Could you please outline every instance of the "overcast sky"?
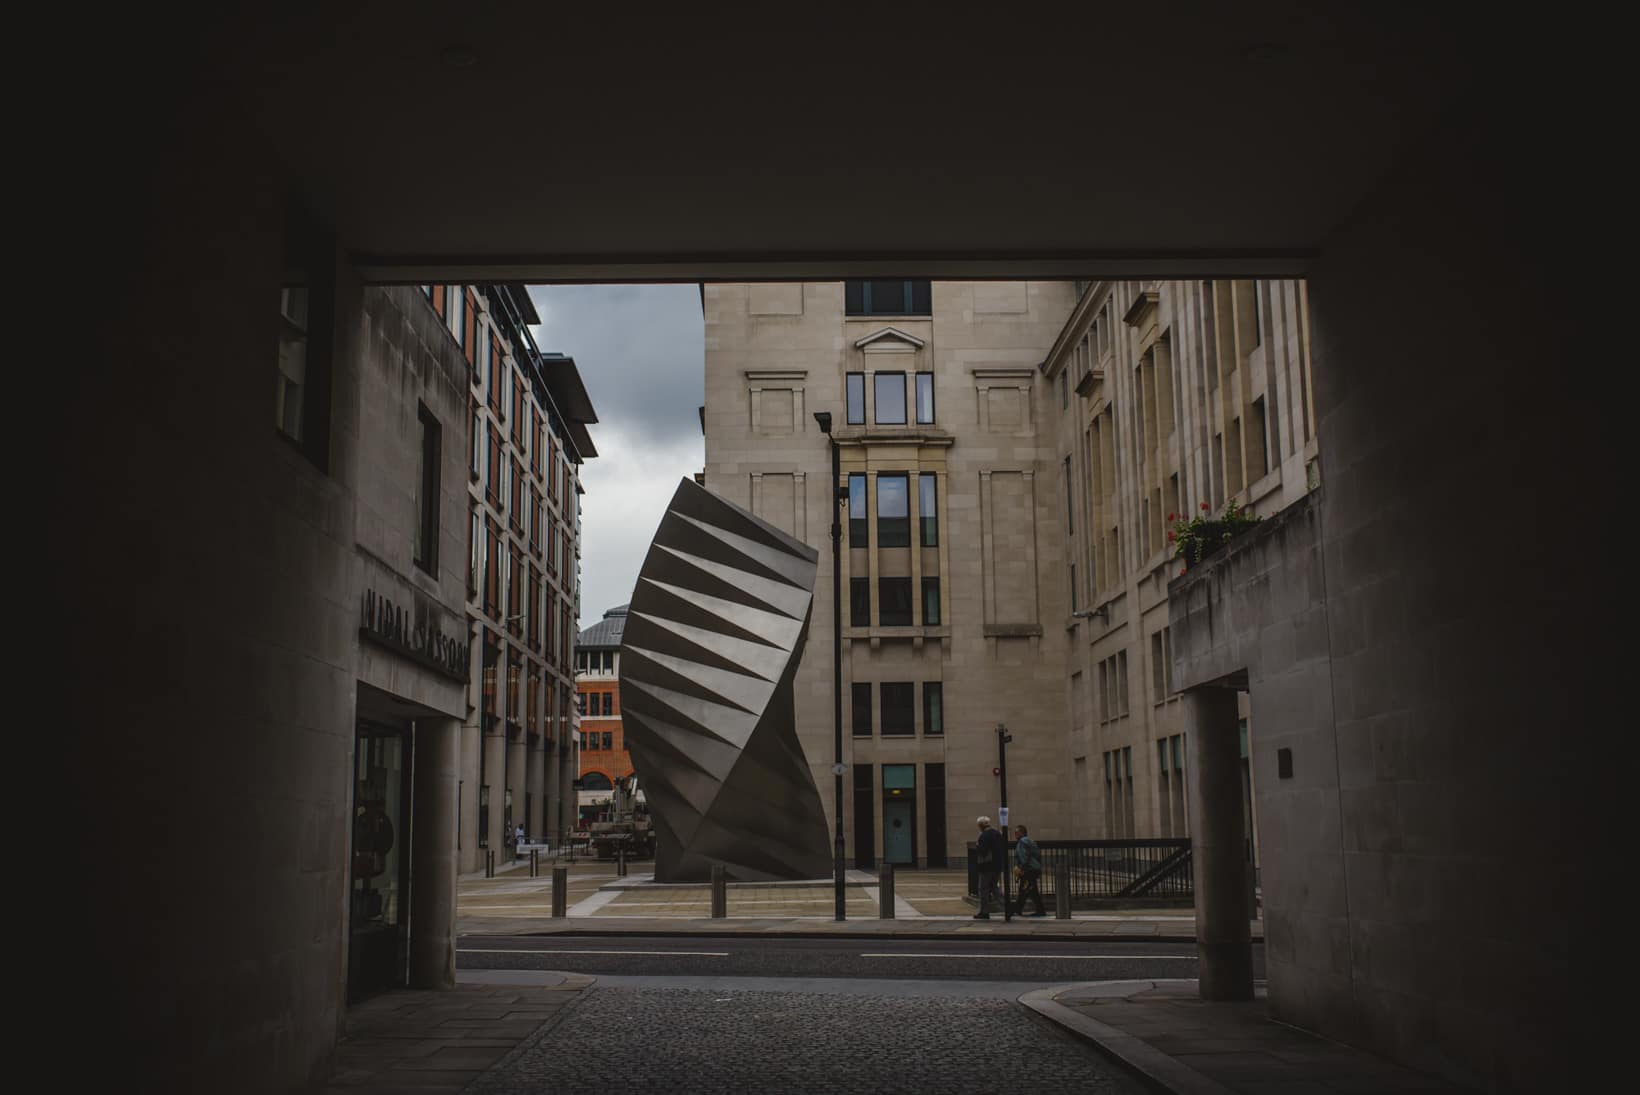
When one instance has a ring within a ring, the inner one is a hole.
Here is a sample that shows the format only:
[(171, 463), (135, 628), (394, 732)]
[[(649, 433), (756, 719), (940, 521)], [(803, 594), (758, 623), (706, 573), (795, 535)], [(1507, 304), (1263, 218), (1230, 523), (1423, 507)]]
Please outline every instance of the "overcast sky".
[(699, 287), (684, 285), (536, 286), (529, 289), (543, 323), (532, 331), (542, 351), (573, 355), (600, 421), (588, 428), (600, 455), (582, 466), (582, 599), (580, 629), (593, 625), (609, 607), (628, 602), (642, 559), (679, 479), (701, 471), (705, 454), (697, 409), (704, 403), (704, 331)]

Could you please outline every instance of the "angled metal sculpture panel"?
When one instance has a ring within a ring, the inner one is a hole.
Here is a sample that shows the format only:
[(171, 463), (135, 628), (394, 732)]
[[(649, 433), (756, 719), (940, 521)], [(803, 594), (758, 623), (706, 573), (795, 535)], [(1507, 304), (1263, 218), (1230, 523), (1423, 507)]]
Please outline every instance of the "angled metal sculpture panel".
[(657, 825), (656, 880), (706, 881), (713, 865), (723, 864), (730, 878), (745, 881), (821, 878), (831, 874), (828, 836), (820, 795), (796, 736), (793, 678), (806, 637), (819, 556), (813, 549), (685, 478), (671, 500), (641, 569), (622, 636), (620, 685), (625, 739)]

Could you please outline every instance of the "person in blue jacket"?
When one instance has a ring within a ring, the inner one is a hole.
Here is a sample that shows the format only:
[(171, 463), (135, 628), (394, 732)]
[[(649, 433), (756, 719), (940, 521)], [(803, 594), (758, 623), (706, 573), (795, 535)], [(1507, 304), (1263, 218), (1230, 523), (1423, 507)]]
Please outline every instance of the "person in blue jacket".
[(1015, 827), (1015, 875), (1019, 880), (1018, 899), (1013, 911), (1015, 915), (1023, 915), (1027, 899), (1034, 901), (1036, 912), (1030, 915), (1043, 918), (1047, 915), (1039, 884), (1043, 866), (1040, 850), (1035, 841), (1029, 837), (1027, 827), (1022, 824)]

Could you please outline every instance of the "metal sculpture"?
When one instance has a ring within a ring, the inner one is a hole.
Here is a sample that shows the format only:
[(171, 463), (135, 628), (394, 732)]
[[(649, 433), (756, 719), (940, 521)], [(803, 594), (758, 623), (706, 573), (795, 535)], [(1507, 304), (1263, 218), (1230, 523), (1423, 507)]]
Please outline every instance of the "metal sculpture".
[(817, 568), (817, 551), (685, 478), (669, 504), (638, 577), (621, 643), (620, 688), (625, 738), (657, 828), (656, 881), (704, 881), (719, 863), (731, 879), (746, 881), (823, 878), (832, 870), (822, 802), (795, 730), (793, 679), (807, 634)]

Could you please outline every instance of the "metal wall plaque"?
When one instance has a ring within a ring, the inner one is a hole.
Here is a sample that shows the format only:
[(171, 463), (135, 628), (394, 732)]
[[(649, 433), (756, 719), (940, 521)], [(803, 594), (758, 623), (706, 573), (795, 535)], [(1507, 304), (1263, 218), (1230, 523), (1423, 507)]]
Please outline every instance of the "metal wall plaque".
[(807, 634), (819, 553), (686, 478), (674, 494), (641, 569), (622, 638), (620, 687), (626, 740), (657, 826), (656, 881), (704, 881), (719, 863), (731, 879), (750, 881), (828, 877), (832, 867), (822, 802), (795, 730), (793, 679)]

